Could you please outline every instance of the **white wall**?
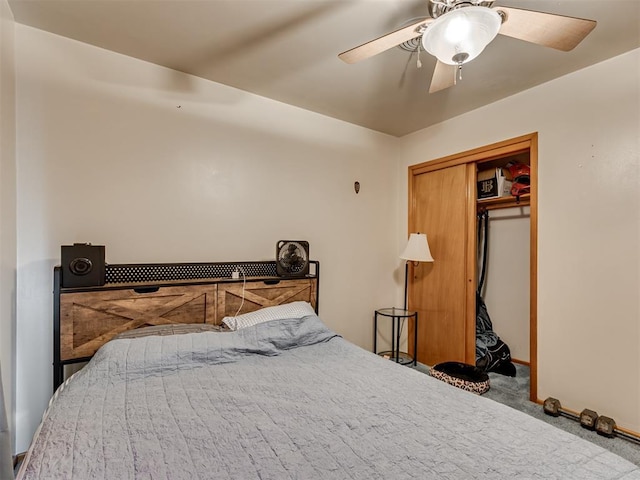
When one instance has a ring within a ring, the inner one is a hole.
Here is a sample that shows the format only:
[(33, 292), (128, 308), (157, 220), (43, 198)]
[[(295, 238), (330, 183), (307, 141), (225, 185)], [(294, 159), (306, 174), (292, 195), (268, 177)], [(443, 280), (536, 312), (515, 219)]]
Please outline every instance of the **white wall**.
[(495, 331), (504, 342), (509, 346), (512, 358), (522, 362), (530, 362), (530, 302), (530, 222), (529, 207), (516, 207), (489, 211), (489, 233), (486, 277), (482, 294)]
[[(24, 26), (16, 24), (17, 92), (18, 210), (17, 450), (27, 447), (51, 393), (52, 331), (52, 267), (59, 262), (60, 245), (86, 241), (105, 245), (108, 263), (262, 260), (275, 258), (275, 244), (278, 239), (305, 239), (310, 242), (311, 258), (321, 261), (320, 314), (325, 322), (352, 342), (371, 349), (373, 309), (394, 302), (399, 288), (396, 271), (401, 267), (397, 252), (396, 149), (397, 139), (293, 107)], [(362, 184), (358, 196), (352, 186), (356, 180)]]
[(15, 375), (14, 371), (16, 268), (16, 182), (15, 123), (15, 80), (14, 57), (14, 27), (13, 18), (6, 0), (0, 0), (0, 227), (0, 362), (6, 412), (10, 430), (15, 433), (14, 414)]
[[(539, 132), (538, 307), (538, 397), (555, 396), (565, 407), (579, 411), (590, 408), (616, 419), (619, 425), (640, 432), (640, 247), (640, 65), (640, 50), (636, 50), (403, 138), (403, 177), (398, 185), (405, 199), (407, 166), (533, 132)], [(407, 217), (404, 203), (402, 217)]]

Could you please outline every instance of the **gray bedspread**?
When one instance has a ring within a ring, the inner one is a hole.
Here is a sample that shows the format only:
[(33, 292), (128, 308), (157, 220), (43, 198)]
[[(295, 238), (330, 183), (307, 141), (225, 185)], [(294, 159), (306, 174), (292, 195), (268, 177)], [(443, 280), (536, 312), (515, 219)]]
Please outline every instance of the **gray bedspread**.
[(19, 479), (243, 479), (515, 479), (640, 479), (640, 469), (610, 452), (513, 409), (453, 387), (414, 370), (400, 366), (354, 346), (327, 329), (316, 316), (296, 320), (276, 320), (235, 332), (189, 334), (113, 340), (103, 347), (90, 363), (67, 384), (51, 404), (26, 460)]

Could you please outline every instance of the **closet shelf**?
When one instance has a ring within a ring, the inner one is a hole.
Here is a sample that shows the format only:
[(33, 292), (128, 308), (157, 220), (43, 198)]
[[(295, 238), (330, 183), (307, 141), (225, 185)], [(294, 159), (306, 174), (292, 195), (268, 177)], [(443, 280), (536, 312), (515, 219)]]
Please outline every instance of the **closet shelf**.
[(489, 210), (493, 209), (514, 207), (529, 206), (530, 204), (530, 194), (525, 194), (516, 199), (516, 197), (510, 196), (494, 198), (484, 199), (477, 201), (477, 207), (480, 208)]

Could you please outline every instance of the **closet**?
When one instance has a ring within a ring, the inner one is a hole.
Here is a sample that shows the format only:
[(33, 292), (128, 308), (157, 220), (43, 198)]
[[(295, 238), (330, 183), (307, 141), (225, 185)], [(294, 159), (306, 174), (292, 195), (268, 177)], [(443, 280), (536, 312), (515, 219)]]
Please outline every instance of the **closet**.
[[(529, 241), (519, 253), (529, 259), (529, 269), (521, 274), (528, 275), (529, 295), (528, 350), (529, 361), (531, 376), (530, 398), (537, 401), (537, 323), (536, 319), (537, 251), (537, 134), (534, 133), (409, 167), (409, 232), (426, 233), (435, 262), (410, 265), (408, 308), (418, 312), (420, 320), (417, 332), (417, 360), (423, 364), (432, 365), (446, 361), (458, 361), (475, 365), (475, 335), (477, 272), (477, 213), (483, 209), (494, 211), (496, 218), (503, 212), (513, 212), (529, 221)], [(513, 161), (530, 165), (531, 193), (518, 197), (508, 196), (478, 200), (477, 187), (478, 172), (494, 170)], [(409, 345), (413, 345), (413, 338), (409, 337)]]

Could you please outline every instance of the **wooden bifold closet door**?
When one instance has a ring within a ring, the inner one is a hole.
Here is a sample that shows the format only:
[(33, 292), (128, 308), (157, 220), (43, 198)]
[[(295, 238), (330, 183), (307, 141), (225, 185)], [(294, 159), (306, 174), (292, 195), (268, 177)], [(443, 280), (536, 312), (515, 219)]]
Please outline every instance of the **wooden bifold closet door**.
[(468, 289), (473, 287), (467, 279), (468, 260), (468, 219), (470, 215), (467, 190), (470, 172), (468, 165), (459, 165), (415, 175), (410, 186), (412, 202), (411, 232), (426, 232), (432, 252), (438, 252), (434, 263), (421, 263), (417, 266), (410, 265), (409, 300), (410, 309), (419, 311), (417, 361), (429, 365), (434, 365), (444, 359), (463, 362), (473, 360), (474, 350), (470, 359), (467, 346), (468, 332)]

